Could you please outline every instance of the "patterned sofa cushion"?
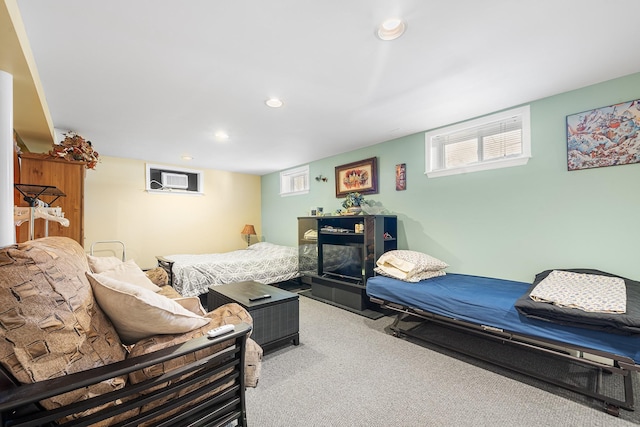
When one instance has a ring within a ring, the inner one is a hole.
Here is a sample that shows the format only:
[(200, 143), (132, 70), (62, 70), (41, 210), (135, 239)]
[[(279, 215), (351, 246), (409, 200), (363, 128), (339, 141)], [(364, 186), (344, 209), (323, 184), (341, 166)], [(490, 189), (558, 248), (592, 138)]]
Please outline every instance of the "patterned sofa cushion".
[[(133, 347), (128, 357), (140, 356), (185, 342), (191, 339), (205, 335), (209, 329), (226, 324), (237, 324), (243, 322), (252, 325), (253, 321), (249, 313), (242, 307), (234, 302), (218, 308), (206, 314), (205, 317), (210, 319), (210, 323), (200, 328), (182, 334), (158, 335), (139, 341)], [(132, 384), (136, 384), (174, 370), (226, 348), (228, 344), (224, 342), (215, 346), (209, 347), (191, 354), (143, 369), (130, 374), (129, 379)], [(256, 387), (259, 377), (263, 352), (261, 347), (248, 337), (245, 358), (245, 387)], [(162, 405), (167, 401), (175, 397), (175, 394), (169, 394), (163, 399), (141, 407), (143, 413)], [(192, 405), (230, 386), (229, 382), (193, 401)], [(227, 373), (223, 371), (218, 375), (205, 378), (192, 388), (200, 387), (201, 384), (215, 381)], [(162, 418), (168, 417), (185, 408), (179, 408), (174, 410), (164, 412)], [(185, 389), (180, 394), (186, 394), (190, 389)], [(165, 384), (160, 384), (156, 388), (163, 388)]]
[(168, 286), (169, 278), (167, 272), (162, 267), (157, 267), (146, 271), (145, 273), (152, 283), (160, 287)]
[[(145, 354), (185, 342), (191, 339), (205, 335), (208, 330), (221, 325), (245, 323), (253, 326), (253, 320), (248, 312), (241, 306), (235, 303), (231, 303), (220, 307), (206, 314), (205, 317), (210, 319), (210, 323), (200, 328), (182, 334), (164, 335), (157, 335), (137, 342), (133, 347), (128, 357), (133, 357)], [(262, 348), (252, 340), (248, 338), (247, 352), (245, 356), (245, 382), (248, 387), (256, 387), (259, 378), (262, 356)], [(147, 379), (155, 377), (183, 365), (185, 361), (180, 361), (175, 359), (167, 363), (155, 365), (130, 375), (130, 381), (135, 384)], [(210, 347), (205, 352), (196, 353), (195, 357), (199, 359), (225, 347), (225, 344), (218, 347)]]
[[(0, 363), (21, 383), (31, 383), (124, 360), (126, 353), (114, 328), (95, 301), (85, 273), (89, 269), (83, 248), (73, 240), (65, 237), (50, 237), (0, 248)], [(64, 395), (63, 401), (75, 401), (123, 387), (127, 378), (119, 379), (89, 387), (82, 392)], [(42, 402), (47, 409), (55, 408), (59, 402), (54, 399)]]

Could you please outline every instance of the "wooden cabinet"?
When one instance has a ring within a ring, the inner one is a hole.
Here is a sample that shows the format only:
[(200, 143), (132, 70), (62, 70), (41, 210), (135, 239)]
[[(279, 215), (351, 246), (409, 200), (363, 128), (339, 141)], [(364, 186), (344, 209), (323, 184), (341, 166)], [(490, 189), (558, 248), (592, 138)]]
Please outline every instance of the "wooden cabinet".
[[(60, 197), (51, 204), (52, 207), (61, 207), (65, 218), (69, 219), (69, 227), (64, 227), (59, 222), (49, 221), (48, 226), (48, 236), (65, 236), (76, 240), (79, 244), (84, 245), (84, 192), (85, 162), (78, 162), (52, 158), (45, 154), (23, 153), (20, 156), (20, 184), (26, 184), (55, 186), (64, 193), (65, 197)], [(34, 238), (45, 237), (45, 221), (37, 218), (34, 222)], [(21, 225), (16, 237), (18, 242), (29, 240), (29, 226), (28, 222)], [(47, 204), (51, 201), (44, 195), (41, 200)], [(19, 206), (30, 206), (27, 202), (22, 200)]]
[(352, 216), (298, 217), (299, 264), (301, 272), (304, 276), (303, 281), (310, 284), (313, 296), (352, 310), (361, 311), (367, 309), (368, 305), (365, 289), (367, 279), (374, 275), (374, 270), (377, 259), (385, 252), (397, 249), (397, 217), (390, 215), (356, 215)]

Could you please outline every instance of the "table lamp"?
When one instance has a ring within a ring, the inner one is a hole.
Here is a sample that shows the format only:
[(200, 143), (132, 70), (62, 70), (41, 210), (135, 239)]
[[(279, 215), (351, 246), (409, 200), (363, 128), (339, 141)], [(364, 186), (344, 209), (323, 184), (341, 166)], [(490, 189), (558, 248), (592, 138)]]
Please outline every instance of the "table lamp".
[(242, 234), (246, 235), (248, 248), (250, 245), (250, 236), (252, 235), (256, 235), (256, 232), (254, 226), (249, 224), (246, 224), (241, 232), (241, 234)]

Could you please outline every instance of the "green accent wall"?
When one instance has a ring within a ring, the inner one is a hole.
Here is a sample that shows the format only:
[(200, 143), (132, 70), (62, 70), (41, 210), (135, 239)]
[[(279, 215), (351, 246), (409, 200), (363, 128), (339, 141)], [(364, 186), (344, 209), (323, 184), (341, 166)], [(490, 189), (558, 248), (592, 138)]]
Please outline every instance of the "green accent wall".
[[(427, 253), (449, 263), (448, 272), (478, 275), (530, 282), (538, 271), (557, 268), (593, 268), (640, 280), (640, 164), (625, 165), (568, 172), (566, 162), (566, 115), (640, 98), (640, 73), (595, 85), (531, 102), (532, 157), (525, 166), (436, 178), (426, 178), (425, 169), (423, 132), (310, 163), (310, 191), (307, 195), (284, 197), (279, 196), (279, 172), (262, 176), (262, 233), (265, 240), (291, 246), (297, 245), (297, 217), (307, 215), (312, 207), (322, 206), (327, 213), (340, 208), (342, 200), (335, 197), (334, 166), (371, 157), (378, 157), (379, 193), (365, 197), (380, 203), (398, 217), (398, 247)], [(395, 164), (406, 163), (407, 190), (395, 191)], [(314, 180), (320, 174), (329, 178), (327, 182)]]

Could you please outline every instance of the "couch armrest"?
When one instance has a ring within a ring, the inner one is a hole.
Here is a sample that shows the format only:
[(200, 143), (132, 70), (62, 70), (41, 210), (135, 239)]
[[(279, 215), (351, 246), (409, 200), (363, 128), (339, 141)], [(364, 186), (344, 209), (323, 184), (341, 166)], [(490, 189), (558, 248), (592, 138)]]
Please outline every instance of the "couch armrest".
[[(25, 384), (0, 392), (0, 420), (2, 426), (20, 426), (22, 422), (28, 422), (32, 425), (43, 425), (68, 417), (80, 419), (89, 424), (114, 417), (118, 420), (127, 419), (127, 425), (151, 425), (170, 410), (180, 408), (169, 420), (171, 426), (187, 425), (199, 420), (209, 424), (215, 424), (214, 420), (226, 423), (236, 419), (241, 427), (246, 425), (244, 368), (247, 338), (251, 328), (247, 323), (237, 324), (234, 332), (212, 339), (199, 337), (178, 345), (97, 368), (31, 384)], [(216, 345), (223, 348), (208, 356), (192, 361), (161, 375), (136, 384), (127, 383), (123, 388), (51, 410), (33, 410), (33, 405), (42, 400), (112, 378), (129, 374), (173, 359), (182, 357)], [(142, 405), (151, 409), (144, 412), (139, 412)], [(154, 408), (153, 402), (157, 400), (163, 403)]]

